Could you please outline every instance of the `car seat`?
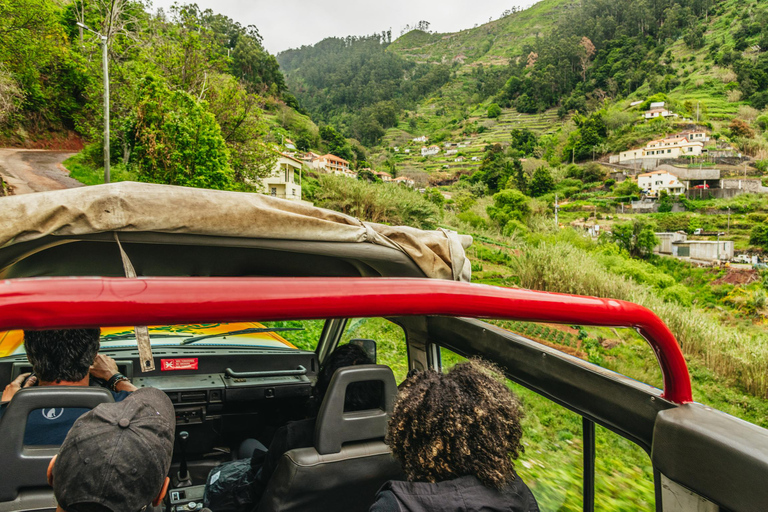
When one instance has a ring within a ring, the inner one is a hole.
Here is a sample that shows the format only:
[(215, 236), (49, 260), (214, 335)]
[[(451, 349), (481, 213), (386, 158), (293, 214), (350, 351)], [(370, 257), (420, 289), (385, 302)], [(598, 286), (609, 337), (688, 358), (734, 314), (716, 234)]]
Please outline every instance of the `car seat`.
[(93, 408), (100, 404), (114, 401), (112, 394), (106, 389), (94, 387), (75, 387), (52, 386), (46, 387), (22, 389), (14, 395), (0, 421), (0, 512), (26, 510), (55, 510), (56, 506), (52, 491), (48, 485), (46, 473), (51, 458), (59, 452), (59, 446), (24, 446), (24, 437), (28, 416), (34, 410), (53, 407), (60, 408)]
[[(402, 480), (406, 477), (383, 440), (397, 393), (397, 388), (391, 368), (383, 365), (362, 365), (341, 368), (333, 375), (316, 421), (314, 447), (294, 449), (283, 454), (258, 505), (257, 512), (275, 512), (344, 510), (350, 512), (367, 511), (372, 504), (377, 490), (388, 480)], [(379, 408), (345, 413), (344, 406), (347, 387), (354, 382), (381, 381), (383, 391)]]

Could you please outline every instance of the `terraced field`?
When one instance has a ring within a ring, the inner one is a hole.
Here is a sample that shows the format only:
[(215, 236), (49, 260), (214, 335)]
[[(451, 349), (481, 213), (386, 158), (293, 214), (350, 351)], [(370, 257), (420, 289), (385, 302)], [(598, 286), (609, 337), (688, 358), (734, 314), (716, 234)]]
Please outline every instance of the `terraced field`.
[[(498, 143), (508, 143), (512, 129), (527, 128), (539, 134), (553, 133), (563, 124), (557, 117), (555, 108), (540, 114), (533, 115), (520, 113), (513, 109), (504, 109), (501, 116), (496, 119), (489, 119), (480, 108), (464, 121), (465, 125), (476, 123), (486, 128), (484, 132), (465, 136), (461, 135), (461, 129), (456, 129), (450, 137), (439, 143), (440, 151), (436, 156), (421, 157), (421, 147), (432, 143), (412, 142), (413, 138), (422, 134), (406, 132), (407, 126), (403, 123), (397, 128), (393, 128), (388, 131), (382, 142), (383, 151), (374, 158), (380, 161), (390, 157), (395, 163), (399, 172), (420, 171), (431, 174), (442, 173), (452, 176), (459, 174), (471, 174), (481, 163), (485, 147), (489, 144)], [(456, 150), (455, 154), (447, 155), (446, 150)], [(446, 143), (458, 144), (458, 146), (446, 147)], [(416, 114), (426, 115), (421, 111)]]

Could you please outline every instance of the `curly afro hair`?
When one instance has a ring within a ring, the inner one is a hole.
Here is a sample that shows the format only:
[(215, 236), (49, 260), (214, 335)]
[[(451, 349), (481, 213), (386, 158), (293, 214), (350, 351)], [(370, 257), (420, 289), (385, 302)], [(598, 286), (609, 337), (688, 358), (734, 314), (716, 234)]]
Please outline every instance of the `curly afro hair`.
[(523, 413), (519, 400), (507, 386), (502, 371), (489, 363), (474, 359), (455, 366), (445, 374), (433, 371), (420, 372), (412, 376), (401, 390), (389, 423), (386, 441), (403, 467), (409, 481), (429, 482), (434, 483), (471, 475), (477, 477), (486, 487), (501, 488), (516, 477), (513, 461), (523, 450), (521, 443), (522, 431), (520, 423)]

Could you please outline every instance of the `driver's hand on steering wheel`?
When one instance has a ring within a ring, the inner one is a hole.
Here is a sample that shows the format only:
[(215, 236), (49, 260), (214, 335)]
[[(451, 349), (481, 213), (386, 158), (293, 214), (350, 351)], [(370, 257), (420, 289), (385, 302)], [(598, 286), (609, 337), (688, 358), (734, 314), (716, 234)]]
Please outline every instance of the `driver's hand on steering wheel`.
[(31, 387), (37, 384), (38, 378), (30, 373), (23, 373), (18, 376), (10, 383), (4, 389), (1, 400), (4, 403), (10, 401), (15, 394), (21, 389)]
[(117, 365), (114, 359), (109, 356), (101, 354), (97, 354), (93, 364), (90, 368), (90, 375), (108, 382), (112, 376), (113, 376), (119, 372)]

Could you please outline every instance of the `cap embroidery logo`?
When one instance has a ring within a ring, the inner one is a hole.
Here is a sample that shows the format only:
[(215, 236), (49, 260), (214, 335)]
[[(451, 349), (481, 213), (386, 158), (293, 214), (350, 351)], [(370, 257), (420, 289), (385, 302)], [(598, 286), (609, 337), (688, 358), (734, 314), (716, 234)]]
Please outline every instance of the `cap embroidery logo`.
[(42, 409), (42, 414), (45, 419), (50, 420), (54, 420), (60, 417), (64, 412), (64, 408), (52, 408), (50, 409)]

